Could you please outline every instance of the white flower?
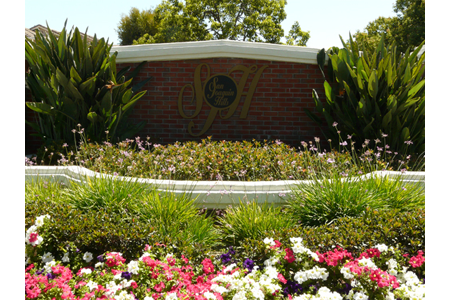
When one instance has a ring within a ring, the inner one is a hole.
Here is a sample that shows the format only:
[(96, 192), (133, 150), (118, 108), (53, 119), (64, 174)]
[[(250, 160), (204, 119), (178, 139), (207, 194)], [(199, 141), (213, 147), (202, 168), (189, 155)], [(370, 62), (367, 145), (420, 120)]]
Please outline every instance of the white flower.
[(393, 293), (389, 292), (388, 293), (388, 294), (386, 298), (386, 300), (395, 300), (395, 295)]
[(351, 272), (349, 268), (343, 267), (340, 270), (340, 271), (343, 275), (345, 279), (350, 279), (354, 278), (354, 276), (352, 272)]
[(103, 262), (99, 262), (95, 264), (95, 268), (98, 269), (104, 266), (104, 263)]
[(368, 296), (361, 292), (357, 292), (353, 295), (353, 299), (356, 300), (368, 300), (369, 298)]
[(92, 270), (88, 268), (82, 268), (80, 272), (80, 274), (91, 274), (92, 272)]
[(210, 299), (217, 299), (213, 293), (209, 292), (205, 292), (203, 295), (205, 298)]
[(51, 261), (46, 263), (44, 267), (46, 273), (48, 273), (52, 272), (52, 268), (50, 267), (55, 266), (56, 266), (56, 262), (53, 260)]
[(138, 274), (139, 270), (139, 265), (138, 261), (130, 261), (128, 264), (128, 272), (132, 273), (133, 274)]
[(397, 268), (397, 261), (395, 259), (391, 258), (390, 260), (385, 263), (388, 265), (388, 269), (393, 269)]
[(278, 262), (278, 258), (274, 257), (272, 257), (264, 261), (264, 265), (267, 267), (273, 266), (274, 265)]
[(245, 291), (241, 291), (237, 293), (233, 296), (233, 298), (231, 299), (236, 300), (245, 300), (248, 298), (245, 295)]
[(46, 263), (51, 261), (55, 259), (54, 258), (50, 252), (45, 253), (42, 257), (42, 262)]
[(272, 266), (269, 266), (265, 268), (265, 273), (269, 278), (273, 279), (277, 278), (278, 274), (278, 272), (276, 268)]
[(68, 257), (69, 253), (67, 252), (65, 252), (63, 257), (62, 258), (62, 262), (70, 262), (69, 255)]
[(93, 258), (93, 257), (92, 253), (88, 252), (87, 252), (83, 255), (83, 259), (87, 262), (90, 262)]
[(41, 227), (44, 223), (44, 218), (50, 218), (50, 216), (48, 215), (42, 215), (44, 216), (40, 216), (36, 218), (35, 224), (37, 227)]
[(343, 299), (341, 295), (336, 292), (333, 292), (326, 287), (321, 287), (318, 291), (318, 295), (321, 297), (318, 299), (336, 300), (341, 300)]
[(262, 288), (256, 287), (252, 289), (251, 290), (251, 291), (253, 295), (256, 299), (264, 300), (265, 298), (264, 294), (261, 289)]
[(211, 286), (211, 290), (214, 292), (221, 294), (226, 293), (224, 292), (228, 292), (228, 291), (225, 287), (217, 285), (218, 284), (212, 284)]
[(106, 288), (107, 291), (104, 293), (108, 296), (112, 296), (111, 295), (115, 294), (115, 292), (121, 287), (117, 285), (116, 284), (114, 281), (110, 281), (112, 282), (107, 283), (105, 288)]
[(274, 240), (272, 239), (274, 238), (265, 238), (263, 241), (264, 243), (270, 245), (270, 246), (274, 246), (275, 244)]
[(90, 291), (94, 290), (92, 289), (96, 289), (98, 288), (98, 284), (97, 283), (90, 280), (86, 285), (87, 286), (90, 288)]
[(177, 299), (177, 295), (176, 292), (172, 292), (174, 293), (167, 294), (165, 298), (165, 300), (173, 300)]
[(117, 300), (134, 300), (134, 296), (130, 294), (126, 294), (128, 293), (125, 291), (121, 291), (120, 294), (115, 296), (114, 298)]
[(291, 243), (295, 244), (299, 243), (301, 244), (303, 240), (302, 238), (298, 237), (296, 238), (290, 238)]
[(384, 252), (388, 250), (388, 246), (387, 246), (384, 244), (376, 244), (374, 248), (378, 249), (380, 252)]
[(364, 257), (358, 261), (359, 266), (368, 266), (366, 267), (373, 269), (377, 269), (378, 267), (373, 262), (370, 258), (366, 258)]
[(300, 284), (301, 284), (306, 281), (308, 280), (308, 276), (306, 272), (300, 271), (298, 272), (294, 275), (294, 279)]
[(417, 276), (413, 272), (409, 271), (404, 274), (404, 279), (406, 280), (406, 284), (409, 285), (415, 285), (419, 283), (420, 282)]

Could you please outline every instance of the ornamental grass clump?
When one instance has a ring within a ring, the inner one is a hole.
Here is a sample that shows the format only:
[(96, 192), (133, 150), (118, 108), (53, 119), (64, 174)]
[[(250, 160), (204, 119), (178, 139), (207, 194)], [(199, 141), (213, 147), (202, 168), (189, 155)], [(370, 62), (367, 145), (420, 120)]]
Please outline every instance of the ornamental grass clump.
[(317, 177), (310, 181), (299, 183), (288, 200), (287, 209), (303, 226), (317, 226), (325, 224), (329, 224), (342, 217), (355, 217), (359, 216), (368, 208), (384, 210), (393, 209), (398, 209), (402, 211), (412, 210), (418, 208), (424, 208), (425, 202), (425, 188), (419, 183), (409, 183), (403, 182), (400, 175), (392, 179), (387, 176), (382, 177), (375, 174), (366, 175), (365, 177), (351, 176), (344, 174), (335, 173), (334, 177), (327, 179)]
[(255, 201), (245, 203), (245, 202), (240, 201), (239, 205), (228, 207), (224, 215), (218, 219), (219, 227), (223, 240), (228, 243), (234, 245), (239, 245), (243, 240), (247, 238), (255, 240), (260, 240), (268, 234), (273, 234), (274, 231), (295, 226), (295, 224), (291, 217), (283, 211), (281, 207), (274, 207), (273, 205), (266, 202), (262, 203), (258, 203)]
[(92, 177), (86, 176), (79, 182), (72, 181), (69, 188), (64, 190), (63, 193), (67, 203), (71, 205), (75, 208), (84, 211), (88, 211), (103, 208), (111, 209), (117, 212), (129, 211), (139, 215), (139, 198), (143, 197), (155, 188), (150, 185), (142, 184), (135, 180), (121, 179), (102, 175), (101, 177)]

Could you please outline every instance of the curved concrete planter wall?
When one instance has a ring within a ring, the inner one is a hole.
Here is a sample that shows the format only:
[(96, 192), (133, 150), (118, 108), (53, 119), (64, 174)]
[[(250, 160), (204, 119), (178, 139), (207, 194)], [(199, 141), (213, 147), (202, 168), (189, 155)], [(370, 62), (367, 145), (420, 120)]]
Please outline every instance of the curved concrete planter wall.
[[(155, 186), (158, 190), (165, 191), (170, 191), (177, 194), (192, 193), (192, 197), (196, 199), (196, 203), (199, 207), (214, 208), (222, 208), (244, 201), (255, 199), (260, 203), (267, 202), (272, 203), (277, 206), (285, 204), (288, 195), (300, 182), (307, 183), (311, 181), (261, 181), (257, 182), (241, 181), (192, 181), (170, 180), (147, 179), (128, 177), (107, 175), (92, 171), (85, 168), (76, 166), (62, 167), (51, 166), (43, 167), (39, 166), (37, 167), (25, 167), (25, 175), (26, 181), (36, 180), (38, 178), (45, 179), (49, 181), (60, 181), (70, 186), (71, 181), (80, 182), (84, 182), (87, 177), (108, 177), (117, 180), (133, 180), (146, 184)], [(401, 175), (403, 182), (414, 183), (418, 183), (425, 187), (425, 172), (409, 172), (377, 171), (360, 177), (362, 179), (366, 178), (372, 174), (376, 174), (382, 176), (388, 176), (394, 178)]]

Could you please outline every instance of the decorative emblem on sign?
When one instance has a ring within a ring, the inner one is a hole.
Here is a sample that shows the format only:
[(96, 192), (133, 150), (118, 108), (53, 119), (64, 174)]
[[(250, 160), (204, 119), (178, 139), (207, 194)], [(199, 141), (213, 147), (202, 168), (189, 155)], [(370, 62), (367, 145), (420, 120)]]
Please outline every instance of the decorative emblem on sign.
[[(197, 66), (194, 75), (194, 87), (191, 83), (183, 86), (179, 94), (178, 101), (178, 109), (180, 114), (183, 118), (190, 119), (195, 118), (201, 111), (204, 99), (211, 109), (203, 128), (199, 133), (194, 134), (192, 130), (195, 125), (192, 120), (188, 126), (188, 132), (193, 136), (199, 136), (205, 133), (210, 127), (218, 113), (221, 119), (228, 119), (233, 115), (239, 103), (242, 96), (246, 96), (240, 115), (240, 119), (245, 119), (247, 115), (257, 83), (262, 73), (268, 66), (264, 65), (258, 70), (256, 65), (249, 67), (239, 65), (232, 68), (228, 74), (217, 74), (210, 77), (210, 67), (204, 63)], [(190, 88), (193, 92), (191, 103), (196, 99), (196, 107), (194, 112), (191, 116), (187, 116), (183, 109), (183, 95), (186, 88)], [(229, 74), (239, 71), (243, 72), (238, 84), (235, 81)], [(251, 73), (255, 73), (247, 93), (243, 91), (248, 78)], [(202, 84), (201, 77), (202, 67), (206, 67), (207, 75), (206, 81)], [(224, 117), (221, 112), (225, 113)]]
[(237, 95), (237, 86), (233, 79), (229, 76), (225, 75), (215, 75), (208, 80), (204, 86), (204, 94), (206, 102), (213, 108), (224, 109), (229, 108), (235, 100)]

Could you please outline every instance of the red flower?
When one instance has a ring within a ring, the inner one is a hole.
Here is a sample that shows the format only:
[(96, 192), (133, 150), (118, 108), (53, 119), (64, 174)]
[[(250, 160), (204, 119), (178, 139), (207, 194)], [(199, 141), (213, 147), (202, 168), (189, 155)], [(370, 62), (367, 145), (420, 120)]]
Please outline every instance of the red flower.
[(369, 249), (366, 251), (370, 259), (371, 258), (375, 256), (378, 258), (379, 258), (381, 253), (378, 249), (374, 248), (370, 248), (372, 249)]
[(288, 248), (285, 249), (286, 255), (284, 258), (290, 263), (294, 262), (295, 261), (295, 257), (293, 252), (292, 249)]

